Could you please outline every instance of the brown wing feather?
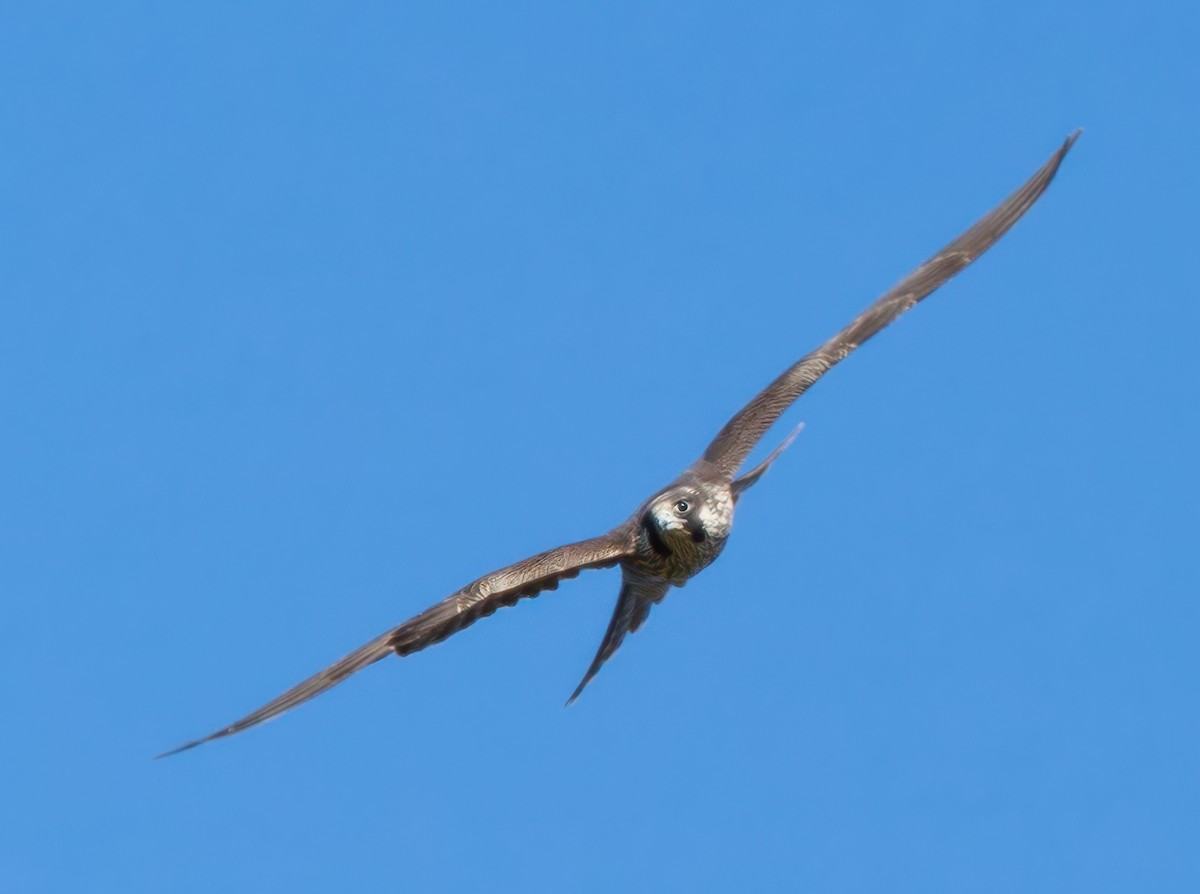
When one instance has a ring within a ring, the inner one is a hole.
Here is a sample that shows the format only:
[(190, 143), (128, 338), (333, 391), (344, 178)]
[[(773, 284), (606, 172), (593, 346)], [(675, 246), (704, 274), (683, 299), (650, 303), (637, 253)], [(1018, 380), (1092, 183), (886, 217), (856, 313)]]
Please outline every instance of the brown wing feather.
[(622, 527), (603, 536), (560, 547), (534, 556), (484, 576), (397, 627), (378, 637), (231, 725), (160, 755), (165, 758), (209, 741), (237, 733), (273, 718), (324, 692), (360, 670), (392, 653), (405, 656), (441, 641), (500, 608), (557, 587), (562, 580), (576, 577), (582, 570), (612, 566), (631, 553), (631, 541)]
[(879, 299), (838, 334), (789, 368), (732, 418), (709, 446), (698, 463), (729, 478), (733, 476), (762, 436), (789, 406), (825, 373), (867, 340), (974, 261), (1004, 235), (1045, 191), (1080, 132), (1076, 131), (1029, 180), (992, 211), (923, 264)]

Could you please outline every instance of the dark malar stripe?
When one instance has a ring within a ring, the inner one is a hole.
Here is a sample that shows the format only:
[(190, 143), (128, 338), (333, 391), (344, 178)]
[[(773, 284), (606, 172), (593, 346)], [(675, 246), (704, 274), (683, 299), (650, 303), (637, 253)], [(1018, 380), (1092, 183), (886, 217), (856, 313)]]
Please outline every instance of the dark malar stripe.
[(646, 531), (648, 542), (655, 553), (665, 558), (671, 557), (671, 551), (663, 540), (653, 519), (651, 512), (648, 509), (642, 518), (642, 527)]

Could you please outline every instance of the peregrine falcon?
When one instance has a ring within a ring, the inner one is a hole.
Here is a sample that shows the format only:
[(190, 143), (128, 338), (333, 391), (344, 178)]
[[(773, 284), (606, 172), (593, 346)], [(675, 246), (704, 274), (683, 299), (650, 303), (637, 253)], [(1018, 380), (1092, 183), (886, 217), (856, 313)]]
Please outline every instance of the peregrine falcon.
[(762, 476), (795, 436), (795, 432), (760, 464), (739, 477), (739, 471), (754, 447), (785, 411), (822, 376), (862, 344), (978, 258), (1015, 224), (1046, 190), (1080, 133), (1076, 130), (1032, 177), (998, 206), (912, 272), (833, 337), (793, 364), (735, 414), (698, 458), (680, 476), (646, 500), (625, 522), (599, 536), (546, 551), (481, 577), (436, 604), (376, 638), (231, 725), (158, 756), (165, 757), (244, 730), (275, 717), (316, 696), (390, 654), (404, 657), (441, 641), (499, 609), (548, 590), (588, 569), (621, 566), (622, 580), (616, 606), (597, 653), (567, 703), (574, 701), (626, 638), (644, 624), (653, 605), (662, 601), (672, 587), (681, 586), (719, 556), (730, 533), (738, 498)]

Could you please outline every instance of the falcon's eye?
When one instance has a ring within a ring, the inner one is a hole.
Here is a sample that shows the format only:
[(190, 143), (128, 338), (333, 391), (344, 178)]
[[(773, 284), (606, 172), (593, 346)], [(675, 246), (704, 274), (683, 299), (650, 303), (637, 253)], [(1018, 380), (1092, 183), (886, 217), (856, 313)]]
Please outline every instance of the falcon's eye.
[(690, 508), (690, 504), (685, 500), (679, 500), (675, 505), (675, 509), (681, 514), (686, 514)]

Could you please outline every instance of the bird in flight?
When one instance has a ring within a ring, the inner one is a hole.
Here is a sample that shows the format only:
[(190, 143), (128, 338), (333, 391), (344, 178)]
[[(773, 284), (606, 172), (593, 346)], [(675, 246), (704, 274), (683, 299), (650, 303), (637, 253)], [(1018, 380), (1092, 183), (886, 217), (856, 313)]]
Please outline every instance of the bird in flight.
[(862, 344), (978, 258), (1014, 225), (1046, 190), (1081, 131), (1076, 131), (1023, 186), (891, 289), (832, 338), (793, 364), (733, 416), (704, 451), (679, 477), (645, 501), (629, 519), (601, 536), (548, 550), (481, 577), (421, 613), (376, 638), (231, 725), (158, 756), (163, 758), (247, 729), (275, 717), (320, 694), (388, 655), (406, 656), (441, 641), (499, 609), (548, 590), (586, 570), (621, 565), (622, 581), (617, 603), (599, 649), (567, 704), (573, 702), (627, 637), (641, 628), (653, 606), (718, 558), (731, 531), (735, 507), (741, 495), (757, 482), (796, 435), (796, 431), (753, 470), (737, 475), (750, 452), (782, 414), (823, 375)]

